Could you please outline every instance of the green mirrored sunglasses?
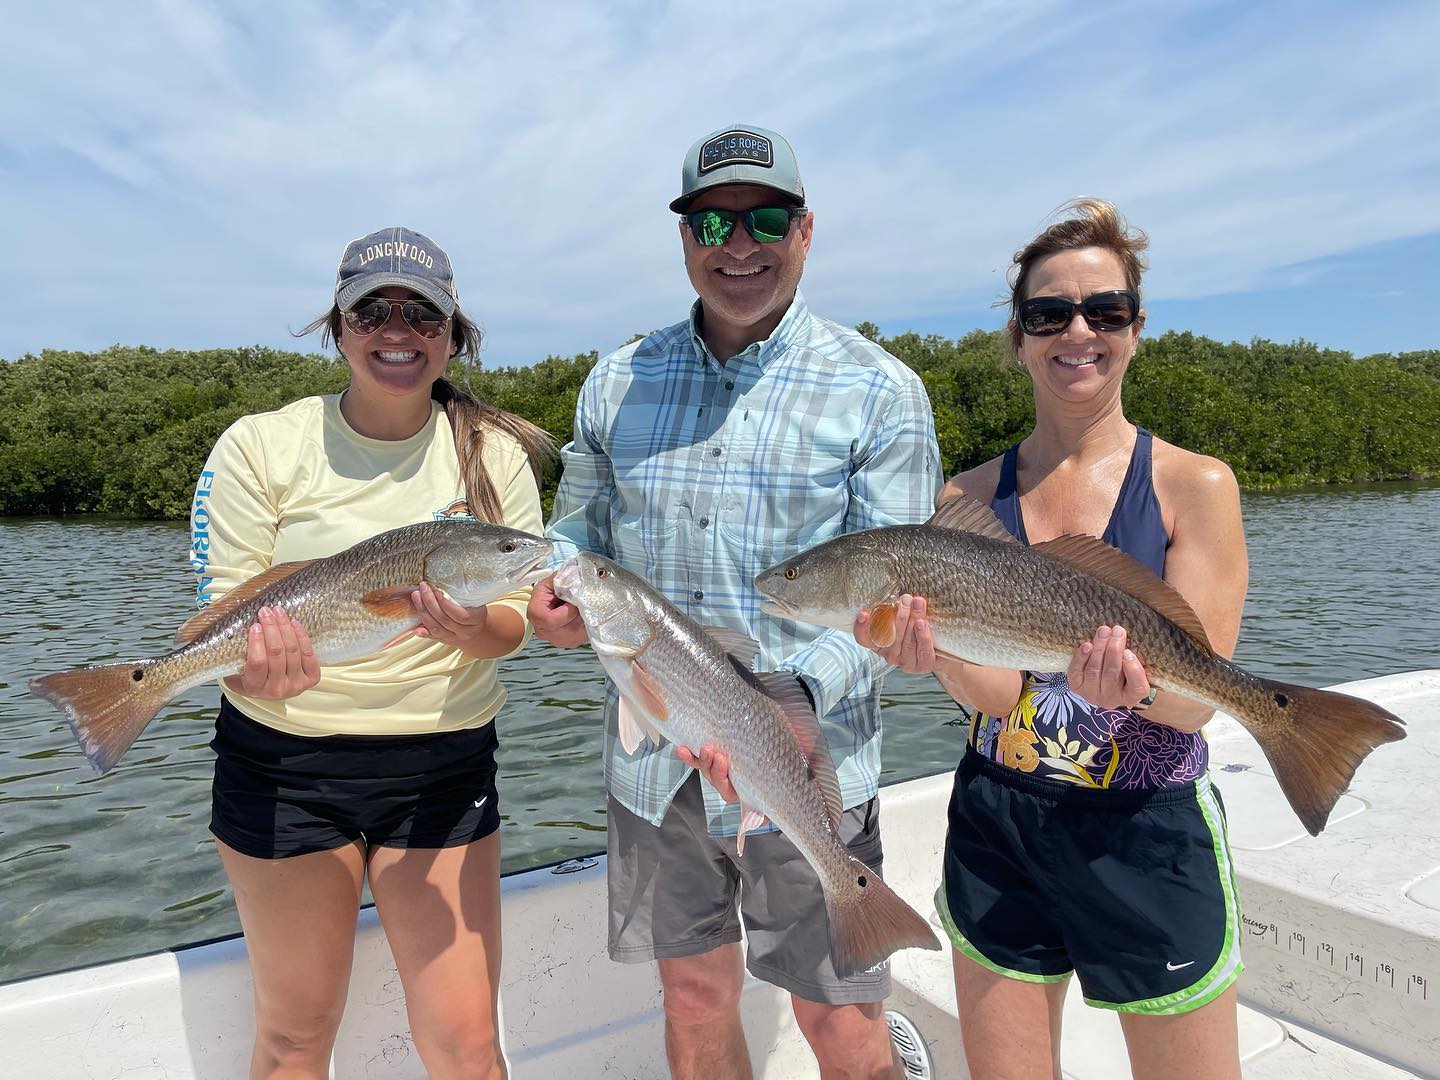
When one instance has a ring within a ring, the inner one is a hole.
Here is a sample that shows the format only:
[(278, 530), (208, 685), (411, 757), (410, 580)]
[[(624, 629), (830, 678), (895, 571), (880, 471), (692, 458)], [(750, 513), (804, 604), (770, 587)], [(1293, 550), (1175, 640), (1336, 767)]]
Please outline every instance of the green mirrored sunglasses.
[(747, 233), (758, 243), (778, 243), (788, 235), (792, 218), (807, 212), (804, 207), (758, 207), (743, 211), (720, 209), (709, 209), (690, 212), (684, 215), (695, 241), (704, 246), (720, 246), (727, 242), (733, 234), (737, 221), (742, 222)]

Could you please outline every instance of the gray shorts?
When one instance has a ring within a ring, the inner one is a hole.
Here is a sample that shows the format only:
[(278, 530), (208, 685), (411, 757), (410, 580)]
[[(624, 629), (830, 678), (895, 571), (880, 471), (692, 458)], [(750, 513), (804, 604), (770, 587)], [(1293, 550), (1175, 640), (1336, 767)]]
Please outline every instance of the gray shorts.
[[(609, 954), (614, 961), (633, 963), (697, 955), (740, 940), (742, 917), (748, 944), (746, 967), (752, 975), (807, 1000), (831, 1004), (878, 1003), (889, 995), (891, 983), (888, 962), (844, 980), (836, 974), (830, 956), (829, 925), (819, 878), (793, 844), (779, 831), (747, 835), (744, 858), (737, 858), (735, 838), (709, 836), (698, 772), (685, 781), (658, 828), (627, 810), (612, 797), (608, 799)], [(853, 855), (881, 874), (883, 853), (879, 833), (877, 799), (843, 813), (839, 833)]]

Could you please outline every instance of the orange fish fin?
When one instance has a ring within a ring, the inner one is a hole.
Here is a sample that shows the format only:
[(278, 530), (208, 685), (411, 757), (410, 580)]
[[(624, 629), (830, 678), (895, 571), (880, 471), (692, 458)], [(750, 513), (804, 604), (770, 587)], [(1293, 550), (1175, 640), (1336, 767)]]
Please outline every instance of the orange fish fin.
[(927, 922), (860, 860), (848, 856), (848, 875), (825, 889), (825, 899), (830, 926), (832, 960), (838, 974), (846, 977), (871, 968), (899, 949), (909, 947), (939, 950), (942, 946)]
[(1262, 679), (1252, 708), (1233, 713), (1259, 743), (1286, 798), (1310, 835), (1319, 835), (1340, 795), (1349, 787), (1359, 766), (1375, 747), (1405, 738), (1404, 720), (1371, 701), (1341, 693)]
[(413, 636), (417, 636), (415, 628), (411, 628), (403, 631), (391, 638), (380, 646), (380, 650), (384, 650), (400, 643)]
[(1098, 579), (1147, 605), (1180, 628), (1200, 647), (1213, 653), (1207, 634), (1197, 615), (1180, 593), (1137, 560), (1095, 537), (1071, 534), (1033, 545), (1031, 549)]
[(768, 819), (765, 814), (758, 810), (741, 805), (742, 814), (737, 837), (737, 858), (742, 857), (745, 837), (748, 831), (761, 828), (767, 823)]
[(701, 627), (729, 654), (748, 670), (752, 668), (759, 649), (758, 642), (744, 633), (730, 628), (711, 626)]
[(232, 617), (239, 607), (252, 599), (265, 588), (288, 577), (309, 565), (316, 560), (299, 560), (274, 565), (250, 578), (198, 612), (184, 623), (176, 632), (174, 639), (176, 644), (183, 645), (198, 639), (220, 624)]
[(1016, 539), (1003, 525), (990, 506), (963, 495), (957, 495), (941, 504), (925, 524), (930, 526), (968, 532), (1011, 543), (1019, 543)]
[(875, 644), (882, 648), (887, 648), (895, 642), (897, 634), (896, 629), (896, 618), (898, 611), (898, 604), (895, 600), (875, 605), (870, 608), (870, 635)]
[(633, 675), (632, 685), (639, 699), (637, 703), (641, 706), (647, 717), (658, 723), (662, 723), (668, 719), (669, 711), (659, 685), (638, 660), (631, 663)]
[(381, 618), (396, 619), (412, 616), (419, 620), (410, 595), (418, 588), (418, 584), (397, 586), (371, 591), (361, 596), (361, 604), (371, 613)]
[(131, 745), (155, 715), (175, 694), (174, 682), (165, 680), (164, 670), (152, 660), (96, 666), (60, 672), (30, 680), (29, 690), (62, 709), (86, 757), (98, 773), (107, 772)]
[(779, 705), (783, 717), (807, 765), (809, 776), (819, 790), (832, 826), (837, 829), (842, 810), (840, 788), (834, 765), (814, 710), (796, 676), (788, 672), (765, 672), (754, 675), (768, 695)]

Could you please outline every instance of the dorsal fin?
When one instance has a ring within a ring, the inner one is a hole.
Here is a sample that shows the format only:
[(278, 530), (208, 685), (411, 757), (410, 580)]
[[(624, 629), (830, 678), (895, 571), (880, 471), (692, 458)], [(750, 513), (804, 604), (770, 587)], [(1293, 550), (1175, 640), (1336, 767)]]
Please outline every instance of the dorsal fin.
[(706, 625), (702, 627), (724, 650), (748, 670), (752, 668), (759, 649), (759, 642), (740, 631), (731, 628)]
[(990, 506), (961, 494), (943, 502), (925, 524), (935, 527), (968, 532), (1012, 543), (1019, 541), (1008, 531)]
[(1179, 592), (1137, 560), (1095, 537), (1070, 534), (1033, 545), (1031, 549), (1105, 582), (1150, 607), (1175, 624), (1207, 652), (1213, 652), (1205, 630), (1198, 617)]
[(789, 672), (762, 672), (754, 676), (778, 705), (807, 763), (810, 775), (820, 792), (832, 826), (838, 831), (842, 807), (840, 788), (834, 765), (814, 710), (796, 675)]
[(238, 607), (252, 599), (265, 588), (288, 577), (310, 564), (315, 560), (300, 560), (273, 565), (232, 589), (223, 597), (202, 609), (183, 624), (176, 632), (174, 640), (179, 645), (187, 644), (203, 636), (216, 626), (230, 618)]

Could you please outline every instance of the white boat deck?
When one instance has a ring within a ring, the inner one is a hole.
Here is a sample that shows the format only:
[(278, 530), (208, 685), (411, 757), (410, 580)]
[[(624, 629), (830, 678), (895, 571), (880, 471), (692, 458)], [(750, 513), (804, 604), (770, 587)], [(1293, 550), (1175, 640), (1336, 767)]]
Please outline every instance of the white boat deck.
[[(1320, 838), (1308, 838), (1287, 808), (1254, 742), (1228, 720), (1213, 730), (1212, 761), (1230, 819), (1248, 934), (1242, 983), (1241, 1038), (1245, 1080), (1398, 1080), (1405, 1077), (1440, 1078), (1440, 741), (1440, 670), (1351, 684), (1344, 689), (1379, 701), (1411, 722), (1408, 740), (1375, 752)], [(3, 1074), (30, 1078), (244, 1078), (253, 1026), (243, 940), (232, 940), (0, 987), (0, 1044), (7, 1050)], [(504, 879), (505, 954), (502, 999), (507, 1054), (516, 1078), (664, 1078), (659, 987), (652, 967), (613, 965), (606, 956), (604, 859), (563, 874), (544, 869)], [(334, 1077), (424, 1077), (409, 1037), (401, 989), (373, 911), (363, 913), (350, 999), (335, 1054)], [(919, 910), (929, 913), (940, 862), (950, 778), (939, 775), (883, 790), (887, 880)], [(889, 1004), (914, 1020), (930, 1045), (938, 1078), (965, 1078), (948, 954), (909, 950), (894, 957), (895, 992)], [(751, 979), (742, 1003), (757, 1076), (801, 1080), (819, 1075), (780, 993)], [(1074, 986), (1065, 1013), (1063, 1068), (1071, 1080), (1113, 1080), (1130, 1075), (1117, 1017), (1083, 1005)]]

